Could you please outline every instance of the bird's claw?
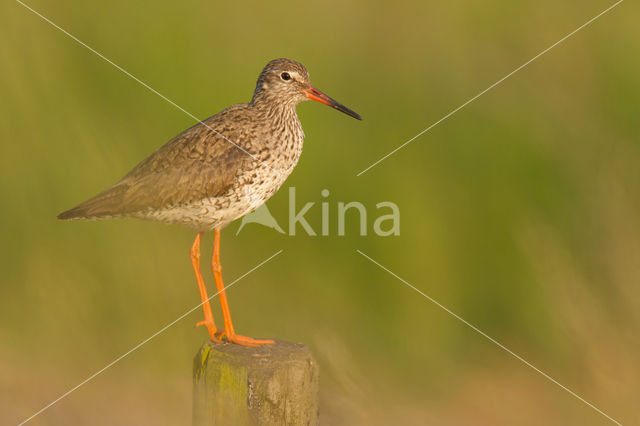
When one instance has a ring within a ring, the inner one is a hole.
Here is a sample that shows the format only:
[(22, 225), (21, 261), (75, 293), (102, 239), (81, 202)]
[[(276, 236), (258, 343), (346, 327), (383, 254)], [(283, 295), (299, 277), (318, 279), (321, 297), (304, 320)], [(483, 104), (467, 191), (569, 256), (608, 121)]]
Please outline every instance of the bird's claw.
[(229, 342), (237, 344), (242, 346), (253, 347), (259, 347), (264, 344), (275, 344), (274, 340), (268, 339), (256, 339), (249, 337), (241, 335), (236, 334), (228, 335), (225, 330), (223, 334), (224, 339)]
[(207, 329), (209, 335), (212, 341), (216, 343), (222, 343), (222, 342), (221, 338), (224, 333), (224, 331), (218, 330), (216, 326), (211, 321), (203, 320), (196, 323), (196, 327), (204, 325)]

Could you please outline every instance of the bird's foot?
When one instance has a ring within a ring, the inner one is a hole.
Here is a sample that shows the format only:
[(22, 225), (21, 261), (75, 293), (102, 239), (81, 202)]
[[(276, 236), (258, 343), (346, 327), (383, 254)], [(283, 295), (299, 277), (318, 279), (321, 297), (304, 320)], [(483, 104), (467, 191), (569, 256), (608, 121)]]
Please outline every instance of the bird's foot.
[(230, 335), (225, 331), (223, 334), (224, 337), (228, 342), (237, 344), (242, 346), (253, 347), (258, 347), (264, 344), (275, 344), (274, 340), (268, 339), (256, 339), (249, 337), (236, 334), (235, 333)]
[(196, 327), (204, 325), (207, 329), (209, 335), (212, 341), (216, 343), (222, 343), (221, 336), (224, 332), (217, 329), (217, 328), (212, 321), (202, 320), (202, 321), (197, 322)]

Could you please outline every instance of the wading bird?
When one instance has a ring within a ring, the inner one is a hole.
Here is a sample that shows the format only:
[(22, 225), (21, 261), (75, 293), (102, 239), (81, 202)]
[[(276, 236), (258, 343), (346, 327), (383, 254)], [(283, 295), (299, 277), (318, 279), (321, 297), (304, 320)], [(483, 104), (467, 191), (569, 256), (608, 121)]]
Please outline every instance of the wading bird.
[[(259, 207), (279, 189), (296, 165), (302, 151), (304, 134), (296, 112), (297, 103), (310, 99), (318, 101), (360, 120), (360, 116), (313, 87), (306, 68), (298, 62), (282, 58), (269, 62), (260, 74), (250, 103), (234, 105), (182, 132), (141, 162), (118, 182), (92, 198), (57, 216), (63, 220), (81, 219), (96, 220), (131, 217), (187, 226), (198, 231), (190, 253), (202, 301), (204, 320), (197, 324), (205, 326), (212, 340), (216, 342), (226, 341), (247, 346), (257, 346), (274, 342), (267, 339), (255, 339), (235, 333), (222, 280), (220, 257), (220, 231), (225, 226)], [(215, 324), (200, 267), (200, 243), (203, 233), (214, 229), (214, 251), (211, 265), (219, 295), (225, 328), (220, 330)]]

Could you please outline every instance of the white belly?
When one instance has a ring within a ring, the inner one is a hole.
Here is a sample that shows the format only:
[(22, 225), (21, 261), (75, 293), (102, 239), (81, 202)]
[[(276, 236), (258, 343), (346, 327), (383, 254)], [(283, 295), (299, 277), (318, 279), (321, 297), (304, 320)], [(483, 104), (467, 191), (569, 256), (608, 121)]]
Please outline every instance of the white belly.
[[(271, 197), (280, 187), (293, 169), (293, 166), (287, 170), (278, 174), (274, 173), (260, 173), (259, 167), (257, 175), (261, 178), (255, 178), (256, 171), (239, 177), (228, 191), (221, 196), (207, 198), (187, 204), (174, 206), (151, 212), (146, 212), (136, 216), (143, 219), (158, 221), (169, 224), (177, 224), (189, 227), (198, 231), (208, 231), (217, 228), (223, 228), (231, 222), (245, 215), (259, 207)], [(268, 168), (266, 165), (261, 168)]]

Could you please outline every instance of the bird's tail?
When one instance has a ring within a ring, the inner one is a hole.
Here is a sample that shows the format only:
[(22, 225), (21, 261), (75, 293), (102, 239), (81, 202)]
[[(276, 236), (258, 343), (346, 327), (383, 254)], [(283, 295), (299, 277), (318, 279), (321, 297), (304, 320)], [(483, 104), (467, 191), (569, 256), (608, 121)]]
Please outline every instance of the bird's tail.
[(124, 192), (122, 188), (117, 185), (114, 185), (90, 199), (68, 210), (61, 213), (56, 217), (60, 220), (77, 220), (81, 219), (88, 220), (97, 220), (113, 218), (123, 216), (117, 209), (121, 204), (122, 197)]

